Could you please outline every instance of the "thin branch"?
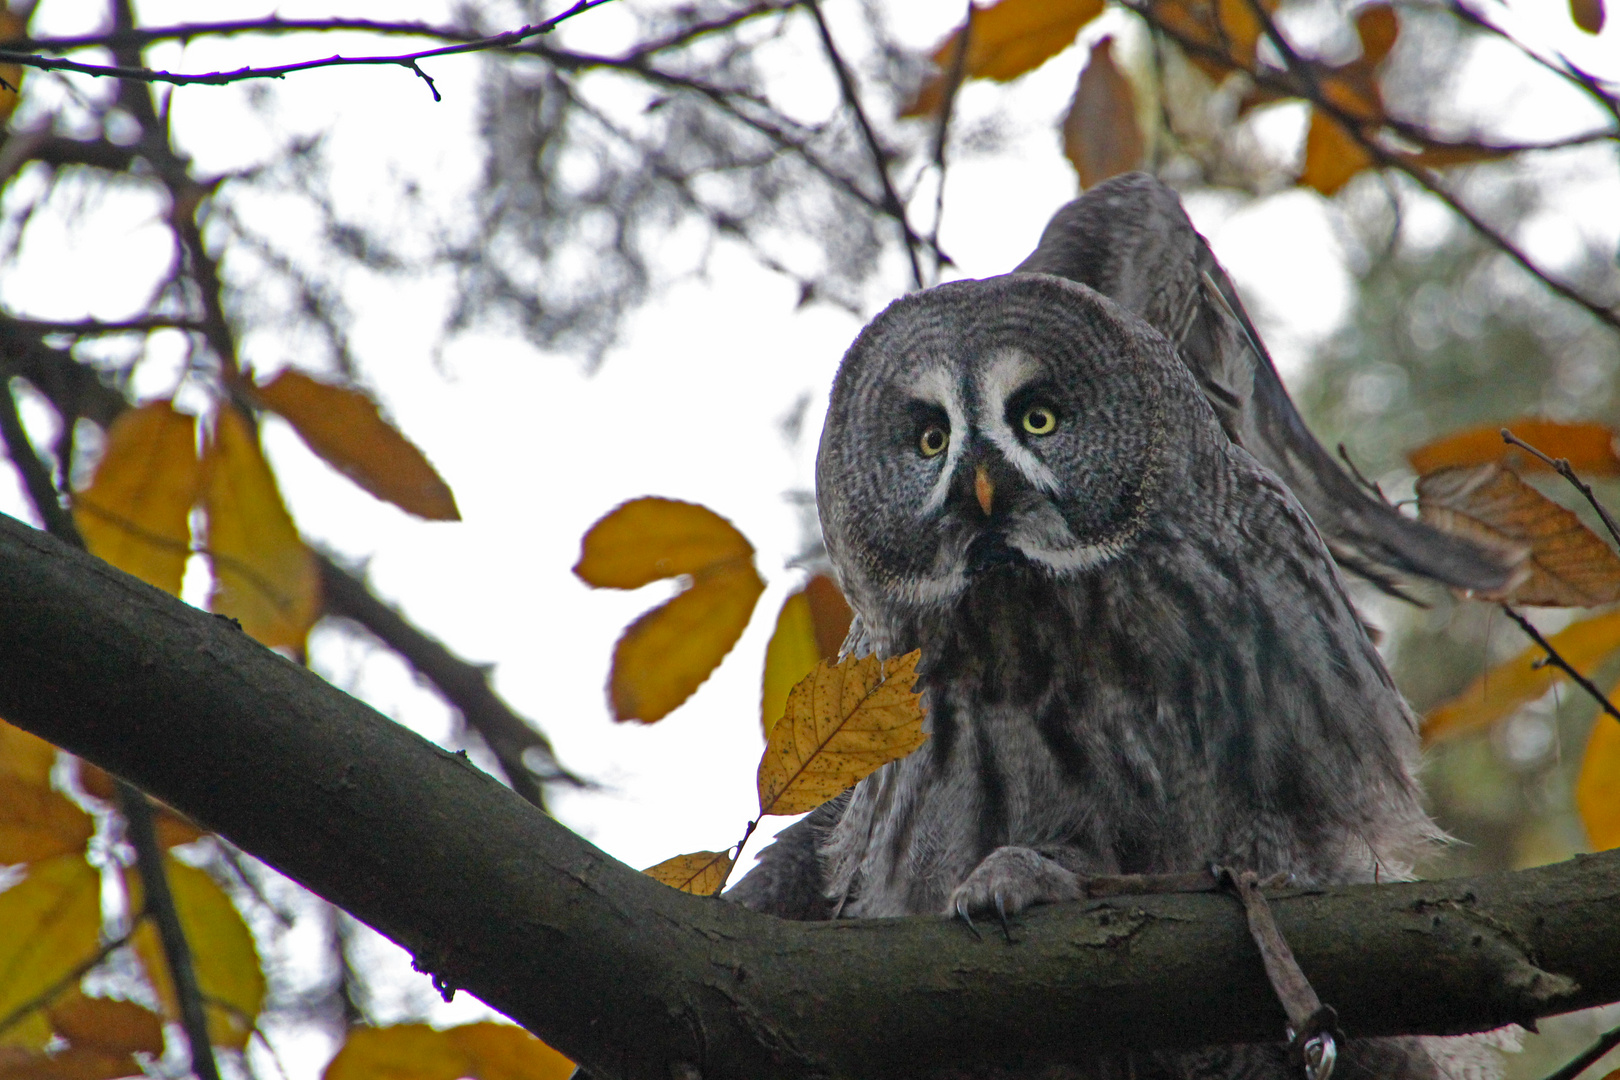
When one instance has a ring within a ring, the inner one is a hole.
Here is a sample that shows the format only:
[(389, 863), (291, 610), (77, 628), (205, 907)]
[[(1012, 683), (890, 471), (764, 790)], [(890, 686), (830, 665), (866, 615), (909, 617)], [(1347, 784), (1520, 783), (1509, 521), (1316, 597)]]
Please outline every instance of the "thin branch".
[(1451, 0), (1446, 8), (1459, 19), (1507, 42), (1538, 65), (1568, 81), (1586, 93), (1620, 123), (1620, 99), (1605, 90), (1601, 83), (1591, 75), (1575, 67), (1561, 56), (1556, 63), (1529, 47), (1517, 38), (1459, 0)]
[(1499, 432), (1505, 442), (1525, 450), (1546, 464), (1578, 490), (1598, 514), (1616, 545), (1620, 548), (1620, 529), (1609, 512), (1596, 497), (1592, 487), (1580, 479), (1566, 458), (1554, 459), (1537, 448), (1513, 435), (1509, 429), (1504, 428)]
[[(943, 217), (949, 130), (958, 93), (965, 79), (966, 59), (972, 40), (974, 4), (969, 0), (965, 17), (944, 85), (939, 113), (932, 139), (932, 159), (937, 175), (935, 210), (929, 241), (937, 252)], [(935, 277), (937, 281), (943, 264), (936, 260)]]
[(1587, 1069), (1620, 1043), (1620, 1026), (1603, 1033), (1591, 1046), (1558, 1070), (1546, 1077), (1545, 1080), (1575, 1080)]
[(86, 320), (72, 321), (55, 321), (10, 317), (11, 324), (24, 331), (38, 335), (62, 334), (78, 337), (89, 337), (133, 333), (147, 333), (165, 329), (202, 330), (205, 325), (194, 319), (181, 316), (149, 316), (135, 319), (115, 321)]
[(11, 461), (23, 480), (25, 488), (48, 532), (81, 549), (84, 545), (71, 515), (62, 505), (49, 469), (36, 453), (22, 425), (5, 367), (0, 367), (0, 438)]
[(438, 57), (509, 48), (535, 36), (548, 33), (563, 21), (611, 1), (607, 0), (578, 0), (573, 6), (556, 16), (543, 22), (472, 41), (397, 55), (347, 57), (340, 55), (267, 67), (244, 67), (236, 70), (186, 74), (135, 66), (91, 64), (24, 51), (0, 49), (0, 61), (44, 70), (63, 71), (99, 77), (110, 77), (140, 82), (180, 85), (223, 85), (253, 79), (280, 79), (290, 74), (319, 68), (380, 65), (403, 66), (432, 83), (417, 65), (419, 61)]
[(1620, 722), (1620, 713), (1599, 688), (1567, 662), (1537, 629), (1523, 616), (1504, 602), (1498, 606), (1511, 619), (1547, 654), (1545, 663), (1563, 671), (1597, 701), (1605, 713)]
[(817, 0), (803, 0), (814, 20), (827, 58), (834, 70), (846, 105), (852, 112), (872, 159), (874, 171), (882, 187), (886, 209), (901, 228), (915, 287), (921, 289), (924, 284), (917, 249), (920, 239), (911, 227), (905, 208), (893, 184), (888, 167), (888, 157), (868, 119), (851, 72), (833, 40)]

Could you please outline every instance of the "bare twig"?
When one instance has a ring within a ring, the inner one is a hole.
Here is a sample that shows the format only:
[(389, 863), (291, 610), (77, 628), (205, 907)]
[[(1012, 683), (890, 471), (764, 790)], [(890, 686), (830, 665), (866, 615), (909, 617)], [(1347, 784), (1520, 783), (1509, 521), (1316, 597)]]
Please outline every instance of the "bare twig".
[(1588, 1068), (1620, 1044), (1620, 1027), (1616, 1027), (1604, 1033), (1588, 1048), (1562, 1067), (1545, 1078), (1545, 1080), (1575, 1080)]
[(77, 337), (89, 337), (133, 333), (145, 333), (166, 329), (203, 330), (203, 324), (194, 319), (181, 316), (149, 316), (135, 319), (116, 321), (82, 320), (78, 321), (53, 321), (11, 317), (10, 323), (25, 332), (42, 335), (61, 334)]
[(1499, 432), (1505, 442), (1528, 452), (1550, 467), (1579, 491), (1599, 516), (1617, 547), (1620, 547), (1620, 529), (1609, 512), (1596, 497), (1592, 487), (1580, 479), (1566, 458), (1555, 459), (1514, 435), (1506, 427)]
[(254, 79), (280, 79), (289, 74), (321, 68), (352, 66), (404, 66), (433, 84), (417, 65), (423, 59), (508, 48), (538, 35), (548, 33), (562, 22), (612, 0), (578, 0), (572, 7), (547, 21), (476, 40), (398, 55), (346, 57), (339, 55), (275, 66), (187, 74), (136, 66), (91, 64), (25, 51), (0, 49), (0, 61), (45, 70), (62, 71), (99, 77), (111, 77), (140, 82), (180, 85), (223, 85)]
[(1593, 99), (1620, 124), (1620, 98), (1609, 92), (1591, 75), (1579, 69), (1560, 56), (1556, 62), (1547, 58), (1478, 12), (1458, 0), (1452, 0), (1446, 7), (1456, 18), (1505, 41), (1538, 65), (1573, 84)]
[(1505, 614), (1511, 619), (1547, 654), (1546, 663), (1563, 671), (1597, 701), (1605, 713), (1620, 722), (1620, 713), (1599, 688), (1567, 662), (1547, 640), (1528, 620), (1506, 603), (1499, 604)]
[[(937, 183), (934, 214), (929, 240), (937, 255), (943, 217), (949, 129), (958, 93), (965, 77), (966, 59), (971, 44), (974, 6), (970, 1), (946, 77), (932, 142), (932, 159), (936, 172)], [(936, 281), (944, 264), (936, 259), (935, 275)]]
[(921, 241), (912, 228), (904, 205), (893, 184), (888, 165), (888, 157), (868, 119), (851, 71), (835, 44), (817, 0), (805, 0), (803, 5), (812, 15), (827, 58), (838, 80), (845, 103), (853, 115), (871, 156), (874, 170), (882, 189), (885, 208), (899, 225), (906, 248), (915, 288), (922, 288), (924, 284), (917, 248)]

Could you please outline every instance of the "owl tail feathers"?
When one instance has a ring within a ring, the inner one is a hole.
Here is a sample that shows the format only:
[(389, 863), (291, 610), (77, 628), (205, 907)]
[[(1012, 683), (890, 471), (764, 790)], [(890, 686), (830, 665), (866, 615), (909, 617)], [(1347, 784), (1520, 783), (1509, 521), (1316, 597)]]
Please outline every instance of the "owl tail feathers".
[(1509, 586), (1517, 570), (1513, 559), (1406, 517), (1347, 474), (1310, 432), (1286, 391), (1227, 274), (1189, 221), (1175, 192), (1151, 175), (1138, 172), (1112, 178), (1059, 209), (1044, 231), (1037, 247), (1014, 271), (1053, 274), (1087, 285), (1133, 312), (1167, 337), (1198, 381), (1230, 439), (1279, 476), (1310, 515), (1340, 565), (1399, 597), (1399, 574), (1429, 579), (1460, 589), (1491, 593)]

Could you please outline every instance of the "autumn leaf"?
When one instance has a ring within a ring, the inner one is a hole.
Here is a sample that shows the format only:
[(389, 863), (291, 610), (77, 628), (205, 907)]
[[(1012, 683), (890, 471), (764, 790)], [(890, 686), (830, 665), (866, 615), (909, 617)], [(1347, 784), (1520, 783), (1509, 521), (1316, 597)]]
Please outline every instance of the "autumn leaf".
[[(1576, 806), (1592, 849), (1600, 851), (1620, 847), (1620, 722), (1600, 711), (1595, 720), (1582, 760), (1575, 791)], [(1606, 693), (1612, 699), (1615, 690), (1612, 686)]]
[(904, 118), (937, 114), (943, 102), (945, 83), (952, 68), (963, 33), (968, 32), (967, 53), (962, 62), (964, 77), (1007, 82), (1035, 69), (1073, 43), (1081, 28), (1104, 10), (1104, 0), (1001, 0), (985, 8), (970, 8), (971, 28), (959, 27), (935, 49), (932, 58), (937, 72), (925, 81), (913, 101), (900, 112)]
[(1570, 8), (1571, 18), (1577, 27), (1589, 34), (1596, 35), (1602, 31), (1605, 21), (1605, 10), (1603, 0), (1570, 0)]
[[(0, 88), (0, 125), (8, 119), (18, 103), (23, 70), (21, 65), (13, 63), (0, 64), (0, 78), (6, 85)], [(25, 17), (0, 6), (0, 41), (27, 37), (27, 21)]]
[[(0, 893), (0, 996), (0, 1017), (8, 1017), (21, 1006), (63, 984), (79, 966), (96, 955), (101, 924), (101, 874), (79, 854), (61, 855), (31, 863), (23, 880)], [(53, 1034), (44, 1012), (30, 1014), (0, 1033), (0, 1047), (43, 1049)]]
[(1399, 28), (1398, 18), (1392, 6), (1386, 3), (1376, 3), (1363, 8), (1355, 16), (1356, 33), (1362, 49), (1362, 60), (1368, 64), (1375, 65), (1381, 63), (1393, 48), (1398, 36)]
[(784, 603), (766, 650), (762, 687), (762, 726), (766, 736), (783, 714), (791, 689), (808, 675), (819, 661), (837, 658), (849, 630), (853, 615), (842, 594), (830, 578), (819, 574), (812, 577), (803, 589), (792, 594)]
[(1422, 476), (1416, 484), (1421, 519), (1443, 531), (1466, 538), (1509, 557), (1525, 557), (1515, 580), (1501, 593), (1483, 597), (1530, 605), (1565, 606), (1592, 606), (1620, 599), (1620, 557), (1571, 512), (1551, 500), (1498, 464), (1448, 467)]
[(267, 646), (300, 649), (320, 610), (319, 579), (313, 555), (304, 544), (283, 503), (272, 472), (245, 418), (229, 405), (219, 411), (204, 462), (206, 485), (203, 504), (207, 514), (207, 552), (215, 580), (209, 609), (236, 618), (246, 632)]
[(725, 882), (735, 861), (729, 851), (723, 852), (703, 851), (677, 856), (645, 869), (644, 873), (663, 883), (681, 891), (701, 896), (711, 896), (718, 892)]
[(378, 1028), (351, 1027), (344, 1044), (323, 1073), (323, 1080), (433, 1080), (568, 1080), (575, 1068), (571, 1061), (521, 1028), (508, 1024), (481, 1022), (437, 1031), (425, 1024), (402, 1024)]
[(67, 797), (50, 786), (50, 774), (56, 758), (55, 746), (0, 720), (0, 865), (30, 862), (82, 851), (94, 830), (94, 820)]
[(587, 532), (574, 573), (593, 587), (637, 588), (659, 579), (682, 576), (691, 582), (672, 599), (632, 622), (615, 646), (608, 693), (616, 720), (658, 721), (692, 695), (735, 644), (748, 624), (764, 585), (753, 565), (753, 548), (732, 524), (704, 506), (654, 497), (627, 502), (605, 516)]
[(773, 727), (757, 773), (761, 815), (790, 815), (811, 811), (887, 763), (902, 758), (925, 743), (929, 736), (921, 730), (925, 713), (914, 689), (920, 650), (886, 661), (873, 656), (821, 663), (790, 693), (784, 718)]
[(1333, 196), (1355, 175), (1373, 163), (1371, 155), (1336, 121), (1320, 111), (1313, 108), (1305, 145), (1304, 165), (1299, 179), (1300, 183), (1313, 188), (1325, 196)]
[[(205, 871), (181, 863), (171, 856), (163, 861), (176, 909), (192, 951), (196, 978), (205, 1001), (210, 1037), (214, 1043), (241, 1051), (246, 1045), (264, 1001), (265, 980), (252, 935), (231, 900)], [(138, 927), (131, 939), (168, 1019), (179, 1020), (178, 1002), (156, 928), (149, 919)], [(139, 877), (132, 869), (124, 872), (131, 910), (142, 910), (143, 891)]]
[[(1251, 0), (1153, 0), (1150, 6), (1152, 16), (1183, 41), (1197, 47), (1187, 49), (1188, 59), (1213, 80), (1221, 81), (1235, 69), (1251, 70), (1255, 65), (1259, 41), (1265, 30), (1251, 6)], [(1262, 0), (1262, 8), (1269, 13), (1276, 9), (1278, 0)]]
[(1115, 64), (1112, 55), (1113, 38), (1105, 36), (1092, 47), (1089, 59), (1079, 78), (1075, 93), (1062, 125), (1064, 154), (1078, 172), (1081, 188), (1089, 188), (1111, 177), (1140, 167), (1145, 153), (1145, 143), (1137, 121), (1135, 96), (1130, 84)]
[[(1553, 685), (1569, 677), (1553, 665), (1543, 663), (1547, 653), (1535, 645), (1484, 673), (1454, 698), (1428, 711), (1423, 722), (1423, 738), (1428, 743), (1484, 729), (1507, 717), (1524, 704), (1539, 698)], [(1549, 638), (1549, 644), (1578, 671), (1589, 676), (1620, 649), (1620, 611), (1611, 611), (1572, 624)]]
[(271, 383), (251, 389), (253, 397), (288, 421), (313, 452), (371, 494), (427, 520), (457, 521), (461, 519), (451, 490), (415, 445), (380, 415), (378, 404), (362, 390), (323, 383), (295, 369), (284, 369)]
[(164, 591), (178, 596), (191, 549), (190, 512), (202, 490), (202, 471), (196, 448), (196, 418), (176, 411), (167, 399), (123, 412), (108, 429), (105, 451), (89, 486), (74, 498), (74, 519), (91, 553)]
[(133, 1054), (140, 1052), (159, 1057), (164, 1047), (162, 1021), (156, 1014), (133, 1002), (87, 997), (75, 988), (44, 1012), (54, 1033), (69, 1043), (66, 1047), (0, 1057), (0, 1080), (115, 1080), (120, 1077), (144, 1075), (144, 1070)]
[(1466, 429), (1436, 440), (1408, 453), (1408, 460), (1419, 474), (1428, 473), (1444, 467), (1499, 462), (1519, 473), (1530, 471), (1551, 472), (1550, 468), (1538, 458), (1503, 440), (1501, 432), (1505, 427), (1518, 438), (1553, 458), (1565, 458), (1577, 472), (1587, 476), (1620, 476), (1620, 436), (1606, 425), (1595, 423), (1565, 423), (1529, 418), (1521, 418), (1505, 423)]

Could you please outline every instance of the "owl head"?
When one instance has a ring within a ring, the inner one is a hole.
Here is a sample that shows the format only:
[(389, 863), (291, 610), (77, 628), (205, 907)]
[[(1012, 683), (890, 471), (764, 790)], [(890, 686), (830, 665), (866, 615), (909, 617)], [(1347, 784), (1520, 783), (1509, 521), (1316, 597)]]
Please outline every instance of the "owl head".
[(1173, 491), (1187, 488), (1187, 471), (1200, 441), (1225, 443), (1211, 410), (1164, 338), (1146, 324), (1086, 286), (1049, 275), (1026, 273), (943, 285), (896, 300), (863, 330), (844, 357), (832, 390), (817, 461), (817, 502), (829, 555), (851, 599), (863, 614), (949, 605), (980, 575), (1013, 567), (1061, 578), (1084, 574), (1127, 553)]

